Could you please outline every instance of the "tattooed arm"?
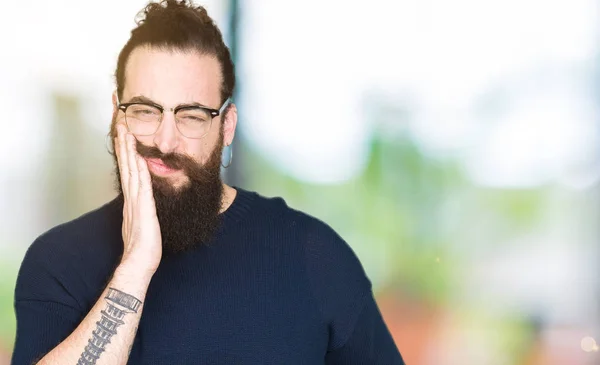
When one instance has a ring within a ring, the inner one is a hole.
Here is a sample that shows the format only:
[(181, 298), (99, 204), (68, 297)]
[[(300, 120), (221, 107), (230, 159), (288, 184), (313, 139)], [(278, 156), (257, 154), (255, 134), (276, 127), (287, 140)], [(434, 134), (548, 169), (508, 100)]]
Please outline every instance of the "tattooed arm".
[(149, 283), (160, 262), (162, 255), (162, 242), (150, 177), (146, 162), (135, 150), (136, 137), (127, 132), (122, 119), (116, 118), (118, 135), (115, 139), (115, 151), (117, 155), (122, 189), (124, 198), (122, 234), (124, 246), (122, 259), (106, 289), (86, 317), (66, 339), (40, 360), (39, 365), (60, 364), (126, 364), (129, 356), (129, 350), (133, 342), (142, 311), (143, 303)]
[(146, 291), (151, 277), (141, 275), (132, 268), (120, 264), (107, 287), (89, 313), (71, 335), (39, 361), (37, 365), (56, 364), (76, 364), (80, 365), (95, 364), (126, 364), (129, 357), (129, 352), (134, 340), (141, 314)]

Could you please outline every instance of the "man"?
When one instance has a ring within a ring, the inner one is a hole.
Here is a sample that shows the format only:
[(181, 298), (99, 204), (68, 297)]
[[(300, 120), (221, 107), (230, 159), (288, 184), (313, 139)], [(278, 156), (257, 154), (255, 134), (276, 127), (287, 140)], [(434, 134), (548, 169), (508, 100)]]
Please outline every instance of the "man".
[(114, 111), (111, 129), (119, 193), (118, 198), (77, 219), (54, 228), (39, 237), (28, 250), (20, 269), (15, 292), (17, 335), (12, 364), (32, 364), (404, 364), (381, 317), (371, 291), (371, 285), (354, 253), (332, 229), (318, 220), (286, 206), (282, 199), (267, 199), (255, 193), (225, 185), (220, 180), (221, 150), (232, 143), (237, 123), (237, 107), (229, 101), (235, 85), (233, 62), (217, 28), (203, 7), (194, 7), (186, 1), (167, 0), (149, 4), (120, 54), (116, 72), (117, 92), (113, 95)]

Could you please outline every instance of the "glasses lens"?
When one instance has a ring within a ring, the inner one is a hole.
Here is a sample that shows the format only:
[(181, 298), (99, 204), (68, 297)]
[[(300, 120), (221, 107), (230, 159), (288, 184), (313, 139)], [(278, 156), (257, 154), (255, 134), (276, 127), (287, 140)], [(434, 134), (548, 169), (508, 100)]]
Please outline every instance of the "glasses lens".
[(185, 108), (178, 111), (176, 115), (178, 128), (183, 135), (189, 138), (201, 138), (207, 133), (210, 128), (212, 117), (208, 111), (200, 108)]
[(133, 104), (128, 107), (125, 115), (127, 124), (131, 132), (136, 135), (152, 135), (157, 131), (160, 124), (161, 116), (161, 110), (151, 105), (141, 104)]

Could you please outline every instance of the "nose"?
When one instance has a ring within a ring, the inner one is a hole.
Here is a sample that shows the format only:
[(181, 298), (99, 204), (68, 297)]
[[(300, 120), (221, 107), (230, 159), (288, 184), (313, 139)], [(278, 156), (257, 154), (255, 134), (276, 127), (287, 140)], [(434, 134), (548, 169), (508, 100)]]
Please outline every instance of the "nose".
[(175, 119), (173, 113), (165, 111), (161, 122), (158, 129), (155, 134), (153, 141), (156, 147), (163, 153), (167, 153), (174, 152), (177, 148), (179, 144), (179, 140), (180, 136), (177, 128)]

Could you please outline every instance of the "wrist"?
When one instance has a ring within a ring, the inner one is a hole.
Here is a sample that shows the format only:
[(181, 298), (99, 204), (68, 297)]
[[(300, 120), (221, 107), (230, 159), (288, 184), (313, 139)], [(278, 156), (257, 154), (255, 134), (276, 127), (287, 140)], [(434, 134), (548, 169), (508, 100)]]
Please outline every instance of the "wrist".
[(114, 276), (128, 281), (132, 281), (145, 283), (149, 283), (155, 271), (146, 267), (136, 264), (130, 261), (122, 261), (115, 270)]

